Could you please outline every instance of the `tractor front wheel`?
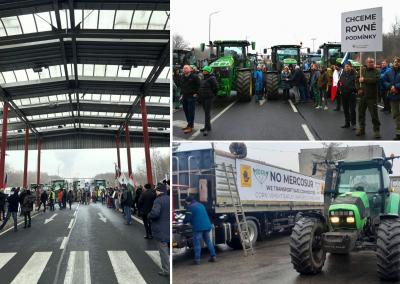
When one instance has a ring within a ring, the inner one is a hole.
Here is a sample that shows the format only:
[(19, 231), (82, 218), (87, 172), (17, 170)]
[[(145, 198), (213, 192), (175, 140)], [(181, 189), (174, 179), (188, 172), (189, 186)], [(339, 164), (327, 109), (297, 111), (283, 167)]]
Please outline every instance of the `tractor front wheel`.
[(326, 252), (323, 248), (322, 240), (323, 234), (326, 230), (326, 227), (321, 220), (316, 218), (302, 217), (296, 223), (292, 231), (290, 238), (290, 251), (291, 261), (295, 270), (301, 274), (308, 275), (313, 275), (317, 274), (322, 270), (326, 257)]
[(389, 280), (396, 281), (400, 280), (400, 218), (393, 218), (389, 219), (382, 219), (378, 229), (377, 238), (377, 248), (376, 252), (377, 256), (377, 270), (379, 277), (383, 280)]
[(251, 101), (251, 100), (253, 93), (252, 78), (251, 71), (241, 71), (237, 73), (236, 85), (236, 89), (239, 102), (240, 101), (247, 102)]
[(279, 91), (280, 81), (279, 74), (277, 73), (267, 73), (266, 78), (266, 86), (268, 98), (274, 99), (279, 98)]

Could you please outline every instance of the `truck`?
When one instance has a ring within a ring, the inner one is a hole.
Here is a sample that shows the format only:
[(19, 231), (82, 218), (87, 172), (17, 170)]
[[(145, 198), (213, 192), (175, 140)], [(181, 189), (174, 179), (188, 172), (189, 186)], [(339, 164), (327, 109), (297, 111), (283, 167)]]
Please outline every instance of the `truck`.
[(230, 194), (226, 177), (224, 177), (222, 170), (223, 165), (232, 168), (236, 175), (238, 189), (249, 230), (249, 241), (253, 244), (258, 240), (264, 240), (273, 233), (289, 230), (293, 227), (298, 212), (322, 212), (323, 204), (322, 194), (324, 182), (320, 180), (286, 169), (272, 165), (262, 161), (244, 157), (240, 158), (231, 153), (212, 148), (188, 150), (178, 148), (173, 154), (173, 205), (174, 209), (173, 232), (173, 248), (184, 248), (192, 246), (192, 234), (190, 225), (182, 223), (185, 213), (185, 200), (187, 196), (192, 196), (206, 207), (207, 212), (213, 225), (212, 236), (215, 244), (225, 244), (235, 249), (241, 248), (241, 244), (235, 217), (233, 204), (237, 202)]

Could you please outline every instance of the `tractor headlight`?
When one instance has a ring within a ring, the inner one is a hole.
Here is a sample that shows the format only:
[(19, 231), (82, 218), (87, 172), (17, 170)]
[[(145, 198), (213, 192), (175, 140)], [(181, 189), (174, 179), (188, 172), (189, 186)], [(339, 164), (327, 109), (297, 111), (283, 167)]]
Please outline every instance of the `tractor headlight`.
[(331, 217), (330, 219), (331, 223), (339, 223), (340, 219), (341, 218), (334, 216), (336, 217)]
[(347, 217), (346, 220), (347, 223), (354, 223), (355, 221), (354, 217)]

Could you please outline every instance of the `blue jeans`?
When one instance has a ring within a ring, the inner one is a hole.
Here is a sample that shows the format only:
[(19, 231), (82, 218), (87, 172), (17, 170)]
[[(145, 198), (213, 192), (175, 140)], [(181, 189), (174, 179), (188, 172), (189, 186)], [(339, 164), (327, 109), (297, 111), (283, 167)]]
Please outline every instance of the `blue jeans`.
[(193, 128), (194, 124), (195, 114), (195, 110), (196, 98), (190, 97), (192, 98), (184, 98), (182, 101), (183, 108), (187, 122), (189, 127)]
[(195, 257), (195, 261), (200, 261), (201, 253), (201, 240), (203, 239), (207, 246), (211, 256), (212, 257), (216, 255), (214, 246), (210, 238), (210, 234), (211, 230), (206, 230), (208, 231), (203, 231), (193, 232), (193, 242)]
[(125, 217), (127, 221), (127, 224), (131, 224), (132, 223), (131, 212), (131, 207), (129, 206), (124, 206), (124, 211)]
[(305, 86), (301, 85), (300, 87), (299, 85), (300, 100), (302, 101), (306, 101), (307, 99), (307, 91)]
[(17, 212), (12, 212), (8, 211), (6, 217), (5, 217), (3, 222), (1, 226), (0, 225), (0, 230), (4, 229), (3, 228), (7, 223), (11, 215), (12, 215), (14, 222), (14, 231), (17, 231)]

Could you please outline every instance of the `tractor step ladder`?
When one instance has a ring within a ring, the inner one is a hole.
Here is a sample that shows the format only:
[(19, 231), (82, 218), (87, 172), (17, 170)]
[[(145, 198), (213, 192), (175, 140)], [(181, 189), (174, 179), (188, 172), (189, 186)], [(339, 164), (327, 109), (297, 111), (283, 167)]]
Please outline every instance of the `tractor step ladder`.
[[(236, 173), (232, 165), (225, 166), (225, 163), (222, 163), (222, 170), (225, 174), (226, 179), (228, 188), (231, 198), (237, 225), (238, 223), (238, 229), (243, 250), (245, 256), (248, 256), (250, 254), (254, 255), (254, 252), (250, 238), (249, 230), (248, 225), (243, 208), (238, 190), (236, 177)], [(230, 183), (233, 179), (233, 185)]]

